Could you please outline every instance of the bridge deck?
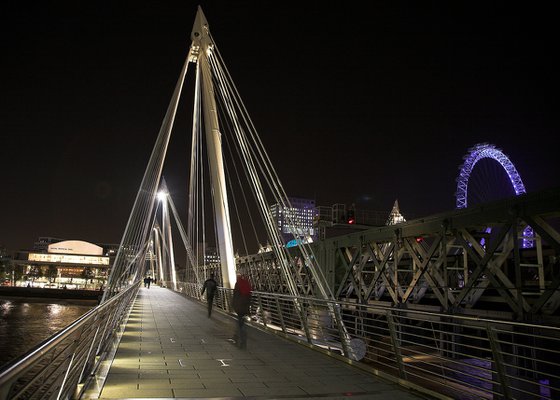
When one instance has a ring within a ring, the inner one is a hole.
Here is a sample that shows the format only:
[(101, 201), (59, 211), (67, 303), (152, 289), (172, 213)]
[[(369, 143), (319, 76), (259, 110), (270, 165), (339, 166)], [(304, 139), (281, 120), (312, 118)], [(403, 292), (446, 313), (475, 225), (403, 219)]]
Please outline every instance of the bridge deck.
[(153, 286), (149, 289), (142, 288), (135, 302), (127, 325), (100, 394), (88, 392), (87, 398), (113, 399), (134, 398), (240, 398), (265, 399), (276, 398), (333, 399), (348, 396), (371, 399), (417, 399), (421, 397), (408, 392), (396, 384), (387, 382), (326, 355), (276, 336), (248, 326), (248, 340), (247, 349), (241, 350), (230, 340), (236, 330), (236, 321), (229, 316), (215, 311), (209, 320), (204, 306), (158, 286)]

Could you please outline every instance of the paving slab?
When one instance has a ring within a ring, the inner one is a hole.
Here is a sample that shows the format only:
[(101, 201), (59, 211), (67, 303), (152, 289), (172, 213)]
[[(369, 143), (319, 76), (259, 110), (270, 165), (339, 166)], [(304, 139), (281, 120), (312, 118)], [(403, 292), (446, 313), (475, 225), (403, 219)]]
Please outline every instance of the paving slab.
[(380, 399), (403, 400), (423, 399), (427, 397), (375, 376), (322, 353), (247, 325), (247, 349), (239, 349), (232, 339), (236, 330), (236, 320), (230, 316), (217, 311), (208, 319), (206, 306), (167, 289), (152, 285), (151, 288), (141, 288), (134, 304), (120, 343), (106, 377), (99, 386), (100, 390), (87, 392), (86, 399), (139, 399), (146, 398), (219, 399), (226, 400), (245, 399), (260, 400), (283, 399), (314, 399), (331, 400), (352, 398), (357, 399)]

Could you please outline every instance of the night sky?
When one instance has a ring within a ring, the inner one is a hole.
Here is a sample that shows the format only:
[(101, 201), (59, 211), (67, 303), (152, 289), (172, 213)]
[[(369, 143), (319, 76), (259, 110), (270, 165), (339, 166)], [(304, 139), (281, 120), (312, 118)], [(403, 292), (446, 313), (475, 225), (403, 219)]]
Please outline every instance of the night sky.
[[(317, 204), (355, 203), (357, 208), (389, 212), (396, 198), (404, 215), (422, 216), (454, 209), (455, 178), (468, 148), (479, 142), (493, 143), (507, 154), (518, 170), (529, 193), (560, 185), (557, 42), (559, 37), (553, 9), (515, 6), (510, 2), (332, 2), (248, 2), (132, 1), (126, 2), (5, 2), (0, 6), (1, 52), (0, 96), (1, 170), (0, 245), (10, 250), (29, 248), (40, 235), (105, 243), (119, 242), (161, 123), (190, 44), (190, 34), (198, 3), (203, 7), (213, 35), (261, 137), (289, 195), (316, 199)], [(173, 135), (165, 175), (178, 208), (184, 208), (188, 175), (190, 132)], [(192, 111), (187, 107), (179, 112), (186, 119)]]

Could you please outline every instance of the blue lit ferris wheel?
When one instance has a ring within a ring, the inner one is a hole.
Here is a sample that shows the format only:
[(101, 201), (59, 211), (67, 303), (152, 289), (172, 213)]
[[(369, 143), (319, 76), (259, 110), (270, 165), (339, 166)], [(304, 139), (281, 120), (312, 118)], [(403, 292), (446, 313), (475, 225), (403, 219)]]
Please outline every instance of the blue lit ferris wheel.
[[(468, 149), (468, 153), (464, 157), (464, 163), (461, 165), (459, 175), (457, 179), (456, 202), (456, 208), (460, 209), (468, 207), (468, 198), (474, 197), (472, 193), (469, 193), (469, 182), (472, 178), (475, 165), (490, 161), (494, 164), (498, 164), (501, 169), (505, 172), (509, 184), (515, 195), (525, 194), (526, 190), (521, 178), (517, 170), (514, 165), (504, 153), (493, 144), (484, 143), (480, 143)], [(523, 240), (522, 245), (524, 248), (531, 247), (533, 241), (529, 238), (533, 237), (533, 231), (529, 225), (523, 231)], [(489, 182), (490, 185), (496, 186), (494, 182)]]

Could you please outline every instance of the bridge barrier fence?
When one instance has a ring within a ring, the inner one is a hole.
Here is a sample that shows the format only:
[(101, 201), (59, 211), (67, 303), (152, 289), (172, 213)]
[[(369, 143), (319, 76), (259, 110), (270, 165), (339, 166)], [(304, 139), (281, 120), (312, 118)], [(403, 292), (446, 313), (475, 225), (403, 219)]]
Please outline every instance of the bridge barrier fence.
[(112, 357), (111, 351), (116, 349), (140, 284), (139, 282), (124, 289), (117, 295), (88, 312), (61, 331), (43, 342), (22, 356), (4, 366), (0, 371), (0, 399), (63, 399), (78, 398), (87, 386), (88, 380), (92, 378), (104, 360)]
[[(373, 373), (412, 387), (454, 398), (467, 399), (546, 399), (560, 398), (560, 327), (489, 319), (368, 304), (360, 304), (272, 293), (253, 292), (250, 318), (252, 323), (272, 332), (323, 351)], [(350, 357), (344, 355), (342, 332), (329, 310), (339, 308), (345, 327), (345, 332), (350, 333)], [(214, 300), (217, 307), (231, 314), (231, 289), (219, 288)], [(179, 292), (202, 301), (201, 288), (195, 284), (180, 282), (177, 287)]]

